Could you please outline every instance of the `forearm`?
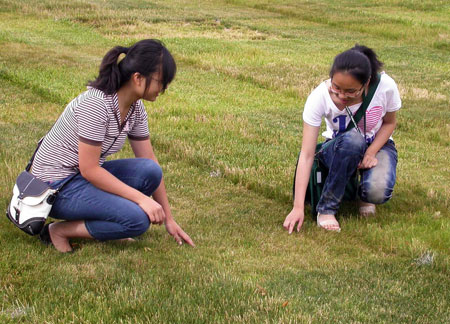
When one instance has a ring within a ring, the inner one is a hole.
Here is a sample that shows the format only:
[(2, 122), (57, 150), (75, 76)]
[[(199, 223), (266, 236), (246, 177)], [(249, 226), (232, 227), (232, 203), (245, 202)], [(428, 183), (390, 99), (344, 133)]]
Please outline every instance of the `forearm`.
[(312, 126), (304, 122), (303, 125), (303, 135), (301, 152), (297, 164), (294, 186), (295, 192), (293, 207), (290, 213), (286, 217), (283, 226), (291, 234), (297, 223), (297, 231), (299, 231), (303, 223), (304, 217), (304, 207), (306, 190), (308, 183), (312, 166), (314, 160), (315, 152), (319, 130), (319, 126)]
[(105, 169), (99, 166), (91, 169), (85, 170), (81, 173), (83, 177), (93, 185), (98, 188), (104, 191), (117, 195), (134, 202), (137, 203), (146, 197), (143, 193), (129, 186), (121, 181)]
[[(130, 141), (135, 157), (140, 158), (145, 158), (150, 159), (154, 161), (159, 165), (158, 159), (154, 153), (150, 141)], [(173, 219), (169, 203), (165, 186), (164, 179), (162, 179), (160, 184), (156, 191), (152, 195), (155, 201), (159, 203), (163, 209), (166, 216), (166, 220), (173, 220)]]
[[(170, 207), (166, 190), (165, 185), (164, 178), (162, 178), (159, 186), (152, 195), (155, 201), (159, 203), (163, 209), (166, 216), (166, 222), (172, 220), (173, 220), (173, 218)], [(147, 158), (151, 159), (157, 163), (159, 166), (159, 163), (156, 157), (153, 153), (149, 154), (148, 154)]]
[(306, 190), (309, 180), (311, 170), (314, 159), (318, 135), (319, 131), (319, 127), (315, 126), (311, 126), (306, 123), (303, 123), (303, 133), (302, 146), (300, 155), (297, 166), (296, 175), (296, 180), (294, 186), (295, 190), (294, 205), (292, 209), (304, 211), (304, 206)]
[(307, 156), (302, 152), (299, 159), (296, 172), (295, 188), (294, 209), (299, 209), (303, 210), (304, 206), (306, 190), (309, 180), (314, 157), (313, 155)]
[(396, 126), (396, 125), (395, 121), (394, 123), (383, 123), (381, 127), (377, 133), (374, 139), (374, 140), (368, 148), (365, 154), (369, 154), (375, 156), (378, 152), (386, 143), (389, 139), (392, 134), (393, 133)]
[(153, 193), (153, 197), (155, 201), (159, 203), (162, 207), (166, 216), (166, 222), (172, 220), (173, 220), (173, 218), (170, 207), (168, 199), (164, 182), (164, 179), (162, 179), (160, 184), (156, 191)]

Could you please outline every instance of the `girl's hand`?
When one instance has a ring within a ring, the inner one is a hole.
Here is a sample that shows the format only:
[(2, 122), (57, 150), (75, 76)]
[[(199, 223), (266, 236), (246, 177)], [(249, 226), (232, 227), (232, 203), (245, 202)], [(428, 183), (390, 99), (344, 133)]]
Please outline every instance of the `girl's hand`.
[(369, 169), (376, 166), (378, 162), (377, 158), (372, 154), (366, 152), (366, 153), (363, 158), (363, 160), (359, 163), (358, 168), (359, 169)]
[(191, 239), (188, 234), (186, 234), (178, 224), (172, 219), (170, 220), (166, 220), (165, 224), (167, 232), (174, 237), (174, 238), (179, 245), (183, 245), (183, 241), (190, 245), (194, 247), (195, 245)]
[(297, 229), (297, 232), (299, 232), (304, 220), (304, 211), (303, 209), (299, 209), (293, 208), (292, 210), (287, 216), (283, 224), (283, 226), (288, 232), (290, 234), (292, 233), (295, 226), (298, 221)]
[(149, 218), (151, 223), (154, 224), (161, 224), (165, 221), (166, 217), (166, 216), (163, 209), (161, 205), (149, 197), (146, 197), (137, 203), (142, 208)]

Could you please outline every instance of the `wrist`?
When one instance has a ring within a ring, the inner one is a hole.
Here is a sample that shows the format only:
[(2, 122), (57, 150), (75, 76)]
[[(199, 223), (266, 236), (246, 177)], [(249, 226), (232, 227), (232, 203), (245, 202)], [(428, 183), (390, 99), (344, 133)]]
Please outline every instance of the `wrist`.
[(166, 217), (165, 218), (166, 221), (174, 221), (174, 219), (172, 214), (170, 208), (164, 208), (164, 207), (163, 205), (164, 212)]
[(372, 149), (371, 151), (370, 147), (369, 145), (369, 148), (366, 150), (365, 155), (367, 156), (371, 156), (375, 157), (375, 156), (377, 152), (374, 152), (376, 151)]
[(167, 225), (168, 223), (172, 223), (175, 222), (172, 216), (169, 216), (169, 218), (166, 214), (166, 217), (164, 221), (164, 224)]
[(136, 204), (140, 206), (146, 202), (149, 197), (140, 192), (139, 193), (135, 199), (136, 200), (133, 200)]

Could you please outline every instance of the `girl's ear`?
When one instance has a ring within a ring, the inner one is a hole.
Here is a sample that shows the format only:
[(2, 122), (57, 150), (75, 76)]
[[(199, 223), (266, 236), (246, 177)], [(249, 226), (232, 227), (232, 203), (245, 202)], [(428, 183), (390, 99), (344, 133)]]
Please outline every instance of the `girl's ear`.
[(145, 82), (145, 78), (143, 78), (143, 77), (140, 73), (136, 72), (132, 74), (131, 79), (134, 84), (139, 87), (143, 81), (144, 82)]
[(364, 91), (363, 91), (365, 95), (367, 95), (369, 91), (369, 86), (371, 79), (371, 77), (369, 77), (369, 78), (365, 85), (364, 86)]

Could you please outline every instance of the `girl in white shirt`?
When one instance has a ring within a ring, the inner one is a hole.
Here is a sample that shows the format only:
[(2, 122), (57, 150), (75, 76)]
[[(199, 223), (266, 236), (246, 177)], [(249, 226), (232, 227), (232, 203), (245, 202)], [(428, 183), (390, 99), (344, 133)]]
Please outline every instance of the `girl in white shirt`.
[[(328, 176), (324, 184), (322, 195), (317, 206), (317, 225), (327, 230), (340, 231), (340, 226), (335, 217), (344, 194), (346, 184), (357, 169), (361, 170), (361, 178), (358, 190), (360, 201), (360, 214), (366, 216), (375, 214), (375, 204), (382, 204), (391, 198), (396, 176), (397, 152), (391, 136), (396, 126), (396, 111), (402, 106), (396, 82), (383, 72), (379, 74), (382, 65), (373, 50), (364, 46), (356, 46), (336, 56), (330, 71), (330, 78), (319, 85), (308, 97), (303, 114), (303, 131), (302, 148), (296, 172), (294, 207), (286, 218), (283, 225), (291, 234), (296, 225), (298, 232), (303, 224), (305, 194), (309, 179), (322, 118), (325, 119), (327, 130), (322, 134), (326, 140), (336, 139), (318, 154), (319, 159), (328, 168)], [(344, 132), (351, 120), (345, 107), (354, 115), (363, 101), (363, 93), (367, 93), (369, 86), (379, 78), (380, 82), (366, 112), (364, 130), (364, 118), (358, 123), (359, 133), (357, 128)]]

